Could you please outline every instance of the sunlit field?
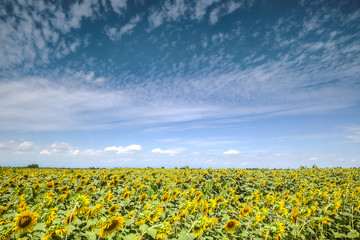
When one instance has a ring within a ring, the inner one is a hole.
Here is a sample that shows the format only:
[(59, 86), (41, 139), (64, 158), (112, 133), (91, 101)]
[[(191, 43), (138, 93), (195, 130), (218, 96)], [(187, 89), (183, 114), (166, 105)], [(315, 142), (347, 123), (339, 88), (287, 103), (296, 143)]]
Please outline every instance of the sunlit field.
[(41, 169), (19, 168), (0, 168), (1, 178), (0, 239), (124, 239), (128, 240), (143, 239), (301, 239), (359, 239), (360, 219), (360, 186), (359, 169), (324, 169), (272, 170), (212, 169), (156, 169), (148, 168), (136, 169), (132, 168), (110, 169)]

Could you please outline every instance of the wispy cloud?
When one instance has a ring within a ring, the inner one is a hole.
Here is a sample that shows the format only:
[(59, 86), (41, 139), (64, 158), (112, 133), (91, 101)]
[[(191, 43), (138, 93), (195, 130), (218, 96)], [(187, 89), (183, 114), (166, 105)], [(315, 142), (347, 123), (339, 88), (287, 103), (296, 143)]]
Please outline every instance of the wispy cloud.
[(347, 139), (351, 141), (358, 142), (360, 142), (360, 126), (348, 126), (350, 127), (346, 127), (345, 129), (348, 134), (344, 137)]
[(134, 153), (135, 151), (139, 151), (143, 148), (139, 145), (129, 145), (131, 146), (123, 147), (122, 146), (116, 147), (117, 146), (107, 147), (103, 150), (105, 151), (114, 151), (118, 154), (130, 153)]
[(160, 149), (161, 148), (156, 148), (151, 151), (153, 153), (168, 154), (170, 156), (175, 156), (177, 154), (186, 150), (186, 148), (180, 147), (178, 148), (172, 148), (164, 150)]
[(127, 0), (110, 0), (110, 1), (112, 8), (117, 14), (122, 15), (123, 15), (123, 13), (127, 6)]
[(143, 148), (139, 145), (130, 145), (125, 147), (121, 146), (116, 147), (116, 146), (107, 147), (101, 150), (101, 149), (96, 150), (92, 149), (88, 149), (82, 150), (67, 143), (59, 142), (61, 143), (55, 143), (51, 145), (47, 148), (42, 150), (39, 155), (67, 154), (65, 155), (98, 155), (103, 154), (107, 152), (114, 152), (117, 154), (132, 154), (136, 152), (141, 150)]
[(34, 146), (35, 147), (33, 142), (25, 141), (19, 144), (12, 140), (5, 142), (0, 142), (0, 151), (10, 151), (16, 154), (29, 153), (34, 151), (35, 150)]
[(106, 27), (105, 30), (106, 35), (112, 40), (115, 41), (115, 40), (119, 40), (125, 35), (130, 35), (133, 31), (133, 30), (136, 26), (142, 19), (142, 15), (138, 14), (136, 16), (132, 17), (128, 23), (119, 28), (113, 27)]

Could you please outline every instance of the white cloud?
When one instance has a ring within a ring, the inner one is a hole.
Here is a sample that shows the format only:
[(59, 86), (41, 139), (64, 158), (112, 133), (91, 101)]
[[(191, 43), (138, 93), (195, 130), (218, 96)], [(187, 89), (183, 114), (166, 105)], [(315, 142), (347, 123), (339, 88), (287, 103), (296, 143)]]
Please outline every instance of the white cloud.
[(34, 147), (34, 143), (32, 142), (25, 141), (25, 142), (19, 144), (16, 149), (16, 153), (21, 153), (28, 152), (32, 151)]
[(0, 142), (0, 150), (13, 150), (16, 146), (16, 145), (15, 141), (11, 140), (7, 142)]
[(110, 0), (111, 5), (114, 11), (115, 12), (120, 15), (122, 15), (124, 10), (126, 9), (127, 5), (127, 0)]
[(206, 13), (207, 8), (214, 4), (215, 3), (219, 2), (221, 0), (199, 0), (198, 2), (197, 0), (194, 11), (194, 15), (193, 18), (199, 20), (201, 20)]
[(233, 155), (240, 154), (240, 152), (236, 150), (231, 150), (233, 149), (223, 152), (223, 154), (228, 155)]
[(317, 157), (313, 157), (308, 160), (315, 161), (319, 159)]
[(209, 19), (211, 24), (213, 24), (213, 25), (218, 22), (219, 15), (220, 9), (218, 8), (216, 8), (211, 11)]
[(42, 155), (51, 155), (51, 153), (46, 149), (43, 150), (39, 153)]
[(134, 17), (130, 19), (129, 23), (128, 23), (124, 25), (120, 28), (108, 27), (105, 28), (105, 32), (108, 37), (112, 40), (115, 41), (115, 40), (119, 40), (121, 39), (123, 35), (130, 35), (133, 31), (133, 30), (136, 26), (142, 19), (142, 15), (139, 14)]
[(0, 22), (0, 29), (2, 29), (2, 33), (0, 37), (0, 54), (2, 57), (0, 60), (0, 68), (5, 68), (23, 64), (27, 68), (35, 66), (33, 65), (48, 63), (56, 58), (61, 58), (78, 49), (83, 42), (68, 35), (66, 37), (63, 35), (74, 29), (80, 28), (83, 19), (91, 18), (96, 10), (97, 1), (93, 0), (83, 1), (80, 3), (76, 1), (69, 5), (69, 11), (65, 10), (61, 5), (54, 4), (40, 0), (38, 1), (30, 1), (10, 2), (13, 10), (11, 14), (7, 14), (5, 18)]
[(11, 140), (7, 142), (0, 142), (0, 150), (5, 151), (12, 151), (17, 154), (24, 153), (28, 153), (33, 151), (35, 146), (33, 142), (25, 141), (21, 143), (17, 144), (15, 141)]
[(186, 148), (180, 147), (178, 148), (172, 148), (164, 150), (160, 149), (161, 148), (156, 148), (151, 151), (152, 153), (169, 154), (169, 156), (175, 156), (177, 154), (186, 150)]
[(134, 153), (135, 151), (139, 151), (143, 148), (139, 145), (130, 145), (126, 147), (119, 146), (119, 147), (114, 146), (110, 147), (107, 147), (103, 150), (106, 151), (114, 151), (118, 154)]
[(151, 29), (159, 27), (163, 22), (164, 21), (163, 17), (164, 19), (163, 13), (160, 11), (153, 11), (148, 18), (148, 21)]
[(54, 153), (67, 154), (71, 154), (76, 155), (78, 153), (78, 149), (74, 148), (74, 147), (67, 143), (59, 142), (61, 143), (55, 143), (50, 146), (50, 149), (52, 149), (48, 152)]
[(104, 83), (106, 79), (103, 77), (99, 77), (95, 78), (95, 73), (92, 71), (91, 71), (88, 73), (87, 74), (82, 71), (80, 71), (75, 74), (75, 78), (76, 78), (80, 79), (88, 83), (94, 83), (99, 84)]
[(348, 126), (350, 127), (346, 127), (345, 129), (348, 133), (349, 134), (345, 136), (345, 138), (355, 142), (360, 142), (360, 126)]

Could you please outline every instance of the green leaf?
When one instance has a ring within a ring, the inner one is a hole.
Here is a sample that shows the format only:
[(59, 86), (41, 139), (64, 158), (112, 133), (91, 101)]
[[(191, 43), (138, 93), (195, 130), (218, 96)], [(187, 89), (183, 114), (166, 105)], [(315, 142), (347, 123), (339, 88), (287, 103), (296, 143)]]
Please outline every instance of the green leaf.
[(134, 223), (136, 221), (133, 219), (129, 219), (125, 221), (126, 226), (127, 225), (130, 225)]
[(147, 234), (148, 234), (153, 238), (155, 239), (156, 237), (157, 231), (154, 227), (154, 229), (151, 229), (147, 230)]
[(347, 237), (350, 238), (359, 238), (359, 232), (355, 231), (357, 230), (352, 229), (349, 233), (348, 231)]
[(142, 224), (139, 228), (142, 233), (143, 233), (147, 231), (149, 227), (147, 224)]
[(342, 233), (334, 232), (334, 237), (337, 238), (346, 238), (347, 236), (346, 235)]
[(136, 240), (140, 237), (139, 236), (133, 233), (132, 233), (128, 235), (123, 238), (123, 240)]
[(178, 240), (191, 240), (195, 239), (195, 234), (191, 233), (193, 234), (187, 234), (187, 232), (185, 231), (181, 231), (183, 232), (180, 232), (178, 236)]

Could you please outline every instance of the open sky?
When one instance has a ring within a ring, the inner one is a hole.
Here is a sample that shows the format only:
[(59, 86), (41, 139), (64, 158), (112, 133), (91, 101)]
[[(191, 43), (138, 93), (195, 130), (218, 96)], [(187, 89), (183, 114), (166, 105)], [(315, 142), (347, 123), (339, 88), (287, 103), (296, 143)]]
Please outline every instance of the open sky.
[(2, 0), (0, 7), (0, 166), (24, 166), (34, 163), (42, 167), (163, 167), (242, 168), (297, 168), (301, 166), (336, 167), (360, 167), (360, 0), (265, 1), (261, 0), (167, 0), (163, 1), (121, 0), (54, 1), (40, 0)]

